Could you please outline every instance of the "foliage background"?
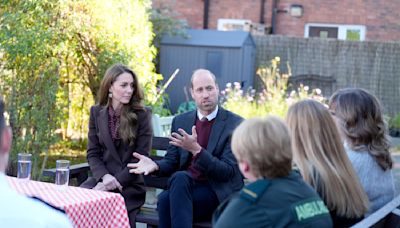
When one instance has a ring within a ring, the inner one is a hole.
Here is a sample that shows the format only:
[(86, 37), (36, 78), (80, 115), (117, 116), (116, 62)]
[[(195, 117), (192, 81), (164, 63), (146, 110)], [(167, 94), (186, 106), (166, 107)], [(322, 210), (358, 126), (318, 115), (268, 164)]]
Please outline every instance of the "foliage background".
[[(280, 73), (280, 66), (281, 62), (279, 57), (275, 57), (270, 62), (260, 66), (257, 73), (262, 82), (261, 91), (250, 88), (246, 91), (243, 91), (239, 82), (228, 83), (222, 92), (222, 105), (227, 109), (245, 118), (258, 117), (263, 117), (267, 115), (275, 115), (284, 118), (290, 105), (302, 99), (313, 99), (321, 102), (325, 102), (325, 100), (320, 89), (310, 90), (307, 85), (301, 85), (294, 90), (288, 92), (288, 80), (291, 75), (290, 72), (286, 73)], [(287, 64), (288, 69), (290, 69), (289, 63)]]
[[(1, 0), (0, 19), (0, 92), (7, 102), (7, 115), (14, 134), (11, 160), (15, 162), (17, 152), (28, 152), (33, 154), (33, 178), (40, 178), (41, 169), (45, 166), (49, 149), (60, 141), (71, 140), (82, 140), (86, 137), (89, 107), (95, 103), (95, 97), (102, 77), (109, 66), (117, 62), (121, 62), (128, 65), (139, 75), (140, 81), (145, 91), (147, 105), (156, 105), (163, 101), (154, 99), (158, 93), (157, 82), (163, 77), (156, 73), (153, 61), (157, 51), (152, 43), (155, 34), (150, 20), (151, 0), (42, 0), (38, 1), (20, 0)], [(9, 172), (15, 172), (15, 164), (11, 164)]]

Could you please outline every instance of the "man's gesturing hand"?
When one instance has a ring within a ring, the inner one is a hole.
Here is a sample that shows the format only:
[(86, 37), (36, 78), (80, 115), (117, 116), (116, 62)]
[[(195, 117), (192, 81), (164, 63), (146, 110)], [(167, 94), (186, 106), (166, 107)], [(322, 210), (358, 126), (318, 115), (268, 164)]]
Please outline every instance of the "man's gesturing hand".
[(129, 171), (130, 173), (141, 174), (147, 175), (157, 170), (158, 170), (158, 166), (154, 161), (147, 157), (138, 153), (134, 152), (133, 155), (135, 157), (140, 160), (136, 163), (129, 163), (127, 166), (129, 169), (130, 167)]
[(171, 140), (170, 143), (171, 144), (175, 146), (180, 147), (190, 152), (194, 155), (195, 155), (200, 152), (202, 148), (201, 147), (197, 142), (197, 134), (195, 126), (193, 126), (192, 129), (192, 135), (190, 135), (183, 130), (184, 129), (179, 128), (178, 131), (180, 134), (173, 132), (169, 138)]

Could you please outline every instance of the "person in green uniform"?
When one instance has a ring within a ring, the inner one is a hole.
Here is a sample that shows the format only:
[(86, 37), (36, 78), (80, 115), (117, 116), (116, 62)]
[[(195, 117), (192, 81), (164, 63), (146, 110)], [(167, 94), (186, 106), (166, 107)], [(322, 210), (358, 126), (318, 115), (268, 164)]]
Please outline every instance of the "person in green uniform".
[(292, 152), (290, 135), (286, 126), (279, 118), (271, 116), (266, 118), (257, 118), (249, 119), (241, 123), (235, 130), (232, 137), (232, 150), (238, 162), (241, 173), (250, 181), (241, 191), (219, 205), (213, 216), (213, 227), (219, 228), (226, 227), (232, 228), (239, 227), (332, 227), (332, 222), (329, 211), (314, 189), (304, 182), (298, 172), (292, 169)]

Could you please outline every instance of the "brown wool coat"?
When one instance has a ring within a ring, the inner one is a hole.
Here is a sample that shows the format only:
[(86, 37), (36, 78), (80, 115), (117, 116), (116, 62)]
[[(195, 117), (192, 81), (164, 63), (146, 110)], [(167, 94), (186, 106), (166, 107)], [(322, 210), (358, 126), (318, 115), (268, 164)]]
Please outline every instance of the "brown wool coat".
[(97, 106), (91, 106), (90, 115), (88, 139), (87, 158), (93, 177), (89, 187), (93, 188), (101, 179), (106, 174), (110, 174), (116, 178), (123, 187), (121, 194), (124, 198), (128, 211), (139, 208), (145, 202), (145, 192), (143, 176), (129, 173), (127, 166), (128, 163), (139, 161), (131, 154), (135, 152), (148, 156), (151, 148), (152, 133), (151, 118), (151, 111), (147, 109), (138, 112), (138, 125), (137, 136), (134, 145), (130, 146), (123, 144), (119, 147), (120, 151), (117, 150), (112, 140), (108, 124), (108, 112), (107, 107)]

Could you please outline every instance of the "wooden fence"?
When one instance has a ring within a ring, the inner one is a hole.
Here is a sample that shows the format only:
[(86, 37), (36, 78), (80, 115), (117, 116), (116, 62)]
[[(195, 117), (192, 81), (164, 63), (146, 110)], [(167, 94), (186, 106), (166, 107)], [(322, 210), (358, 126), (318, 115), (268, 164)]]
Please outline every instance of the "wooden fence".
[[(271, 59), (278, 55), (281, 59), (281, 72), (287, 72), (286, 62), (290, 65), (292, 76), (303, 75), (318, 75), (322, 77), (329, 77), (334, 79), (336, 84), (336, 89), (347, 87), (359, 87), (367, 89), (377, 96), (381, 101), (384, 107), (385, 113), (392, 116), (400, 113), (400, 42), (344, 41), (333, 39), (301, 38), (270, 35), (268, 36), (253, 36), (257, 49), (256, 66), (264, 65), (269, 63)], [(325, 96), (330, 96), (326, 92), (322, 91)]]

